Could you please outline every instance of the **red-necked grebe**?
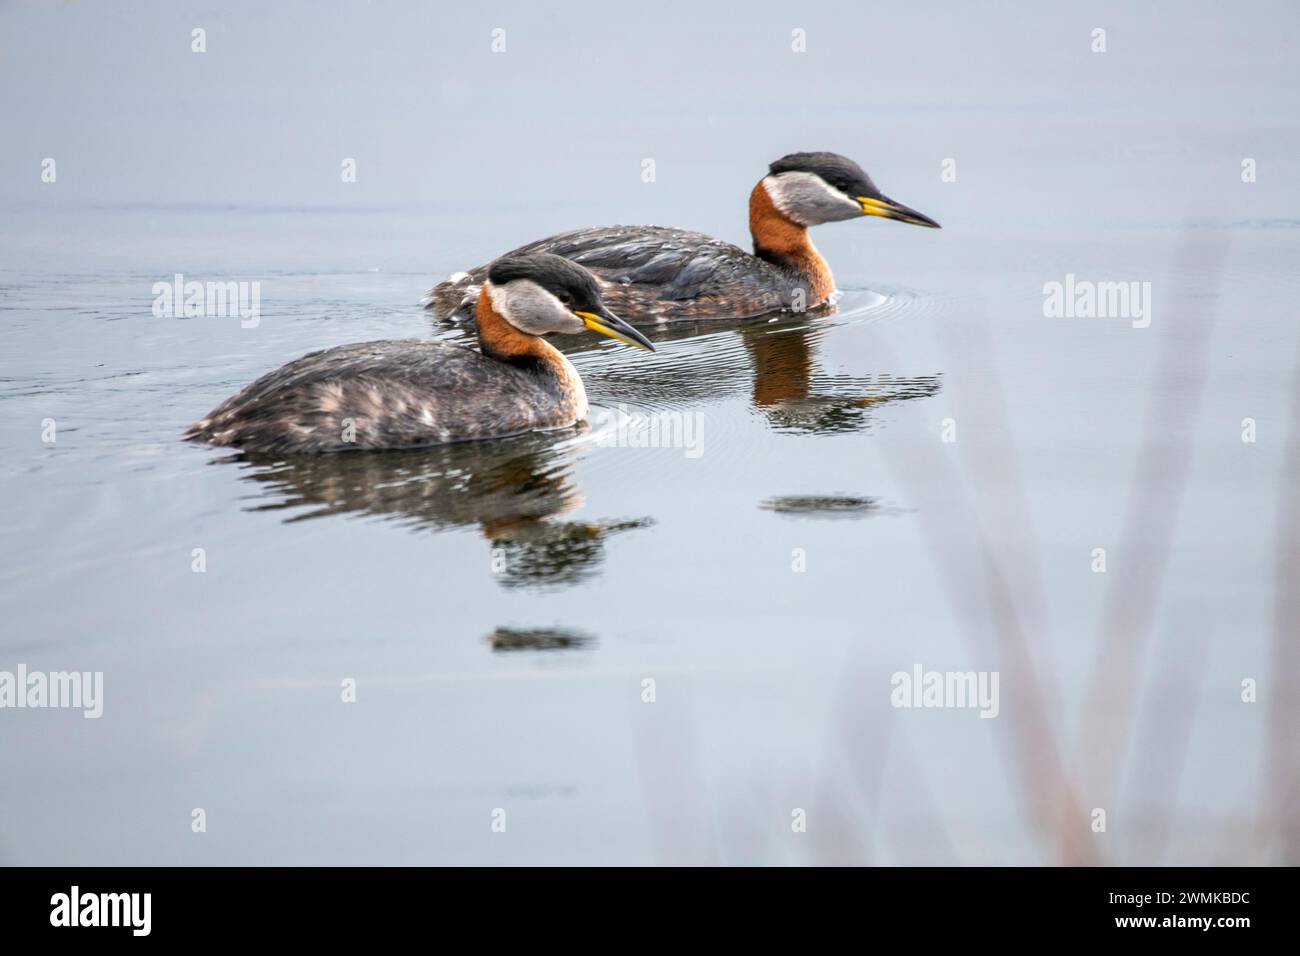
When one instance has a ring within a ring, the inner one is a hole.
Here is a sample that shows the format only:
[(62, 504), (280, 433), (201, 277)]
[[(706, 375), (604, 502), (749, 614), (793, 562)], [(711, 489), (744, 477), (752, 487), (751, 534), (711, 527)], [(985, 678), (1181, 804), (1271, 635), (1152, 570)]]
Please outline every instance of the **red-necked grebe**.
[[(808, 237), (809, 226), (872, 215), (938, 229), (938, 222), (883, 195), (855, 162), (831, 152), (794, 153), (774, 162), (752, 191), (748, 208), (754, 253), (700, 233), (655, 226), (619, 226), (587, 228), (554, 236), (520, 247), (515, 253), (551, 252), (576, 261), (596, 274), (607, 302), (620, 313), (660, 321), (745, 317), (792, 309), (810, 309), (826, 302), (835, 290), (831, 271)], [(473, 319), (473, 305), (488, 266), (457, 274), (429, 291), (429, 306), (439, 318)]]
[(192, 426), (184, 437), (259, 452), (291, 453), (403, 448), (498, 437), (569, 426), (585, 418), (588, 408), (584, 386), (573, 365), (541, 335), (592, 330), (649, 351), (654, 349), (641, 333), (608, 310), (590, 272), (554, 254), (508, 255), (491, 264), (475, 307), (480, 351), (444, 343), (409, 340), (365, 342), (311, 353), (259, 378)]

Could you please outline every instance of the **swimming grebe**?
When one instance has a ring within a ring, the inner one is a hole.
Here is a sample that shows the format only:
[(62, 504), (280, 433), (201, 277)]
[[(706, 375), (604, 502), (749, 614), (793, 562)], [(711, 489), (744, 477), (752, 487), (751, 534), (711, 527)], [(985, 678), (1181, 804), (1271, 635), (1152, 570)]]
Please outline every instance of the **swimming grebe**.
[[(831, 270), (808, 238), (808, 226), (872, 215), (938, 229), (939, 223), (884, 196), (855, 162), (831, 152), (792, 153), (774, 162), (750, 194), (749, 213), (754, 254), (700, 233), (655, 226), (594, 227), (557, 235), (522, 246), (515, 253), (552, 252), (578, 262), (598, 276), (605, 299), (620, 313), (662, 321), (754, 316), (789, 309), (804, 311), (826, 302), (835, 290)], [(488, 267), (482, 266), (454, 276), (430, 290), (428, 304), (439, 318), (473, 320), (473, 304)]]
[(651, 352), (654, 348), (641, 333), (606, 309), (592, 274), (557, 255), (540, 253), (502, 257), (491, 265), (476, 305), (480, 352), (446, 343), (413, 340), (365, 342), (311, 353), (259, 378), (188, 429), (185, 437), (257, 452), (322, 452), (416, 447), (505, 436), (569, 426), (587, 417), (588, 405), (583, 383), (568, 359), (540, 336), (551, 332), (572, 333), (590, 329)]

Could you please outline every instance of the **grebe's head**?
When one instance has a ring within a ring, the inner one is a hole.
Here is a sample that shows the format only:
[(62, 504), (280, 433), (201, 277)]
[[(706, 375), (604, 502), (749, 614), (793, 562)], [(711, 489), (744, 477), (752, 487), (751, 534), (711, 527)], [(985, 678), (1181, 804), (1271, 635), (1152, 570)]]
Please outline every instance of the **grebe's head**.
[(612, 313), (604, 304), (596, 280), (588, 270), (564, 258), (548, 253), (510, 255), (497, 260), (489, 266), (487, 292), (494, 310), (519, 331), (538, 336), (550, 333), (575, 333), (590, 329), (630, 345), (650, 351), (655, 351), (649, 340), (632, 326)]
[(927, 227), (941, 228), (936, 221), (883, 195), (860, 166), (845, 157), (829, 152), (792, 153), (771, 164), (767, 175), (762, 182), (777, 209), (794, 222), (806, 226), (867, 216), (878, 216)]

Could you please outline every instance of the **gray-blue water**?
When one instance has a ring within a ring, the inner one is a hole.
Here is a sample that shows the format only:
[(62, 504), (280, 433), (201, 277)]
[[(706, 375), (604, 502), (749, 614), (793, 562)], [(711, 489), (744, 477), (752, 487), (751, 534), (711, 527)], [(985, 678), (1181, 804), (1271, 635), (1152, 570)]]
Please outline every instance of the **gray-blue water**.
[[(1070, 14), (1038, 5), (651, 5), (643, 7), (500, 5), (135, 4), (125, 10), (85, 2), (0, 8), (0, 459), (3, 469), (0, 670), (102, 671), (103, 717), (68, 709), (0, 709), (0, 863), (1296, 863), (1297, 853), (1298, 588), (1296, 263), (1300, 252), (1300, 18), (1290, 4), (1093, 4)], [(249, 380), (307, 351), (350, 341), (441, 334), (419, 303), (430, 283), (529, 240), (586, 224), (657, 221), (746, 243), (745, 196), (773, 158), (801, 149), (832, 149), (861, 161), (885, 192), (943, 222), (940, 232), (870, 219), (821, 227), (813, 235), (843, 290), (837, 311), (666, 338), (654, 355), (568, 342), (594, 405), (588, 429), (457, 450), (258, 464), (179, 441), (183, 428)], [(922, 670), (998, 672), (999, 712), (892, 707), (891, 676)], [(259, 284), (261, 319), (155, 317), (153, 286), (175, 276)], [(1148, 318), (1046, 316), (1044, 285), (1068, 280), (1151, 283)], [(653, 430), (690, 422), (697, 447), (642, 447)]]

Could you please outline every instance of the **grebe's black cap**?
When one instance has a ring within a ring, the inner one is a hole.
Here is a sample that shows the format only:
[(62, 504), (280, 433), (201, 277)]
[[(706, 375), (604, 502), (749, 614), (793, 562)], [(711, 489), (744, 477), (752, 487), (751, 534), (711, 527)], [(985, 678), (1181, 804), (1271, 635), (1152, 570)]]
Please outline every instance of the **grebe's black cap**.
[(496, 286), (522, 279), (532, 281), (553, 295), (580, 319), (585, 327), (634, 347), (653, 352), (653, 346), (643, 334), (613, 313), (604, 305), (597, 282), (589, 271), (567, 259), (550, 253), (529, 253), (504, 256), (490, 265), (487, 279)]
[(769, 168), (770, 175), (793, 172), (802, 172), (816, 175), (829, 185), (859, 204), (864, 215), (881, 217), (932, 228), (941, 228), (937, 221), (916, 210), (895, 201), (884, 195), (860, 166), (846, 157), (830, 152), (791, 153), (772, 163)]
[(589, 271), (565, 258), (551, 253), (532, 253), (504, 256), (489, 266), (488, 280), (497, 286), (519, 279), (527, 279), (541, 286), (575, 310), (595, 311), (604, 307), (596, 280)]
[(830, 185), (851, 197), (864, 196), (878, 198), (881, 194), (864, 170), (855, 162), (839, 154), (828, 152), (802, 152), (787, 155), (772, 163), (768, 171), (775, 176), (785, 172), (805, 172), (817, 175)]

